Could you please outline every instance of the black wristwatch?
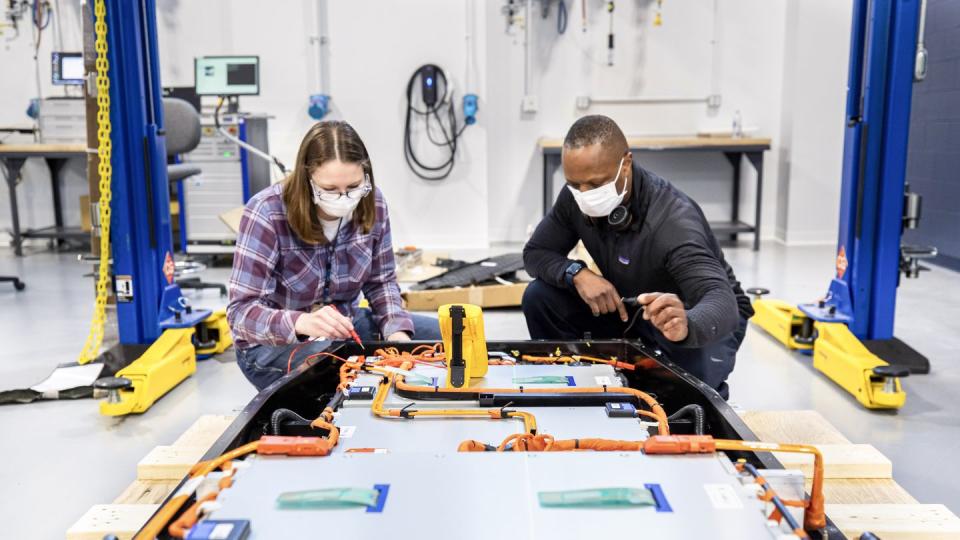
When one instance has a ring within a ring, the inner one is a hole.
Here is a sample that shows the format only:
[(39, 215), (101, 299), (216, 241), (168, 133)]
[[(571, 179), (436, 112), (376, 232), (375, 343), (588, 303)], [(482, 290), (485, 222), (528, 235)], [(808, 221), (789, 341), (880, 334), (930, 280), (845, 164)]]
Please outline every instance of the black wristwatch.
[(574, 285), (573, 280), (575, 275), (585, 268), (586, 268), (586, 263), (579, 260), (577, 260), (570, 263), (566, 268), (564, 272), (564, 280), (568, 287), (573, 287)]

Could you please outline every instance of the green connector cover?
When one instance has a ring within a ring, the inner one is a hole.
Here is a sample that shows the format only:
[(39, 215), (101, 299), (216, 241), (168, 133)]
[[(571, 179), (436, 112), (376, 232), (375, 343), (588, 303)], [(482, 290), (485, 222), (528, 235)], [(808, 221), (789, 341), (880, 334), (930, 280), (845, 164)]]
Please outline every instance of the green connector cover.
[(343, 487), (323, 489), (280, 493), (276, 501), (277, 509), (333, 509), (353, 507), (365, 507), (375, 505), (379, 494), (376, 489), (368, 488), (354, 488)]
[(515, 378), (511, 379), (514, 384), (557, 384), (568, 385), (569, 381), (567, 377), (563, 376), (533, 376), (531, 377)]
[(618, 487), (616, 488), (603, 488), (563, 491), (545, 492), (538, 492), (539, 503), (541, 507), (576, 508), (615, 508), (624, 507), (655, 506), (655, 501), (649, 490), (645, 488), (630, 488)]

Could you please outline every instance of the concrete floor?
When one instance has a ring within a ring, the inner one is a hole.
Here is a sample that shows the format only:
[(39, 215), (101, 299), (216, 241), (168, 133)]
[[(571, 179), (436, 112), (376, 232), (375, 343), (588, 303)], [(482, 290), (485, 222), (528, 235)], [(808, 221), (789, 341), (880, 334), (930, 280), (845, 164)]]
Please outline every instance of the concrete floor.
[[(50, 402), (0, 407), (0, 465), (0, 520), (5, 538), (58, 538), (90, 505), (110, 502), (134, 479), (136, 463), (155, 445), (169, 444), (201, 414), (227, 414), (241, 410), (255, 393), (236, 367), (232, 351), (200, 364), (196, 375), (184, 382), (143, 415), (117, 419), (99, 416), (95, 401)], [(817, 409), (854, 442), (871, 443), (893, 460), (895, 478), (923, 503), (943, 503), (960, 514), (960, 470), (939, 465), (960, 450), (960, 418), (952, 407), (960, 380), (956, 351), (960, 349), (960, 283), (958, 273), (937, 269), (918, 280), (904, 281), (900, 291), (896, 334), (932, 359), (933, 374), (906, 379), (907, 405), (896, 414), (869, 412), (811, 368), (809, 357), (789, 352), (760, 331), (750, 327), (731, 381), (733, 403), (745, 409)], [(0, 250), (0, 275), (18, 273), (28, 284), (26, 291), (17, 294), (9, 284), (0, 284), (0, 337), (5, 345), (0, 355), (0, 387), (9, 388), (27, 387), (43, 379), (57, 363), (72, 361), (83, 346), (92, 310), (92, 281), (80, 277), (90, 269), (76, 262), (76, 255), (35, 252), (19, 260), (8, 250)], [(726, 252), (743, 284), (768, 286), (777, 297), (792, 301), (808, 301), (822, 294), (833, 272), (833, 247), (788, 248), (767, 242), (757, 254), (742, 246)], [(492, 310), (486, 314), (486, 332), (490, 339), (527, 339), (527, 332), (519, 310)], [(194, 305), (215, 307), (223, 303), (214, 291), (194, 294)], [(214, 269), (204, 275), (208, 281), (227, 281), (227, 269)]]

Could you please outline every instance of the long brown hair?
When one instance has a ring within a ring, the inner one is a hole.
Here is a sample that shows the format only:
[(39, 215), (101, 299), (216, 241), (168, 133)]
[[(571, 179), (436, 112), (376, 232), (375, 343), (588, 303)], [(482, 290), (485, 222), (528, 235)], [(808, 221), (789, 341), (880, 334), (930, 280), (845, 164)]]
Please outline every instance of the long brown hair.
[[(310, 173), (328, 161), (337, 160), (346, 163), (357, 164), (362, 167), (371, 185), (375, 188), (373, 171), (369, 156), (364, 144), (355, 130), (348, 123), (341, 121), (323, 121), (313, 125), (303, 138), (299, 149), (295, 166), (291, 174), (285, 179), (283, 189), (283, 200), (286, 207), (288, 221), (292, 230), (302, 241), (312, 244), (323, 244), (327, 242), (313, 199), (310, 184)], [(369, 233), (373, 226), (376, 216), (375, 189), (362, 198), (354, 214), (354, 222), (365, 233)]]

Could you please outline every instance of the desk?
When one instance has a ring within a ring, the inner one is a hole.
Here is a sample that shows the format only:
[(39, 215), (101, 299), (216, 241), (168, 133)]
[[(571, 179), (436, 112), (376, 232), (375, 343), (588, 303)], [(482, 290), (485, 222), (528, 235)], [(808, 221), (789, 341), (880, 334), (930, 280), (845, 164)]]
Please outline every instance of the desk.
[[(11, 208), (11, 218), (13, 230), (13, 244), (16, 256), (22, 256), (22, 241), (29, 238), (68, 239), (86, 239), (90, 235), (77, 228), (64, 228), (63, 223), (62, 204), (58, 179), (59, 173), (66, 161), (72, 158), (87, 156), (86, 144), (0, 144), (0, 159), (5, 167), (6, 176)], [(54, 226), (22, 231), (20, 227), (17, 188), (20, 172), (26, 160), (32, 157), (44, 158), (49, 168), (51, 177), (55, 222)]]
[[(731, 164), (733, 169), (732, 196), (732, 208), (730, 222), (710, 222), (711, 227), (715, 235), (727, 234), (735, 241), (739, 233), (754, 233), (753, 250), (759, 250), (763, 171), (763, 152), (770, 149), (770, 139), (761, 138), (699, 137), (672, 137), (668, 138), (628, 138), (628, 143), (632, 152), (718, 152), (723, 154)], [(543, 212), (545, 216), (554, 202), (553, 184), (552, 180), (555, 172), (561, 165), (562, 139), (541, 137), (538, 142), (543, 158)], [(745, 156), (757, 172), (757, 183), (755, 201), (755, 212), (753, 224), (744, 223), (739, 217), (740, 179), (740, 165)]]

